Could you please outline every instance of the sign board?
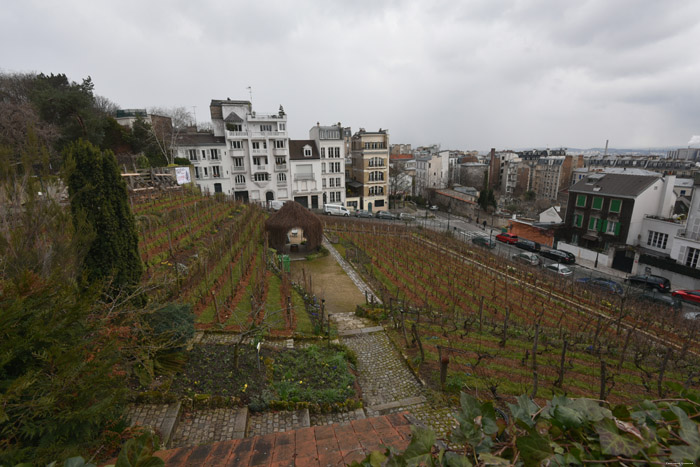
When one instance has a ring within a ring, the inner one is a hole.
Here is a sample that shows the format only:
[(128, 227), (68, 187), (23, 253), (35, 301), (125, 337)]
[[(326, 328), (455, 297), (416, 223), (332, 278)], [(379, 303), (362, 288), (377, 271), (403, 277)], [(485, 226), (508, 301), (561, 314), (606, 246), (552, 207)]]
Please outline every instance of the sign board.
[(177, 167), (176, 169), (175, 167), (176, 174), (176, 178), (178, 185), (186, 184), (187, 183), (191, 183), (191, 180), (189, 167)]

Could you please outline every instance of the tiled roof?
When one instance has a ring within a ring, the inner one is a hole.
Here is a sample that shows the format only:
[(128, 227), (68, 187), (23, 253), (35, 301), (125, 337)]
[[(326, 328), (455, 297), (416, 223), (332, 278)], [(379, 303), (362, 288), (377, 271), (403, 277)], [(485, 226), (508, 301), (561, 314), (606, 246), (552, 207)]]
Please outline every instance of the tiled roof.
[(217, 137), (210, 133), (185, 133), (177, 136), (177, 145), (180, 146), (221, 145), (225, 145), (225, 137)]
[[(307, 160), (320, 159), (320, 156), (314, 140), (289, 140), (290, 160)], [(313, 154), (309, 157), (304, 156), (304, 152), (303, 148), (307, 145), (310, 146)]]
[(352, 421), (348, 423), (311, 427), (293, 431), (276, 433), (250, 438), (232, 440), (206, 445), (157, 452), (156, 456), (164, 460), (166, 466), (267, 466), (271, 467), (294, 466), (308, 467), (346, 465), (364, 458), (372, 450), (383, 450), (382, 446), (390, 446), (398, 450), (405, 450), (410, 440), (410, 423), (403, 413)]
[(413, 160), (414, 158), (415, 157), (411, 154), (393, 154), (389, 156), (391, 160)]
[(234, 112), (231, 112), (224, 120), (225, 122), (230, 123), (240, 123), (245, 121), (238, 115)]
[(596, 173), (587, 175), (578, 182), (569, 188), (569, 191), (575, 193), (586, 193), (634, 198), (640, 194), (660, 178), (656, 176), (628, 175)]

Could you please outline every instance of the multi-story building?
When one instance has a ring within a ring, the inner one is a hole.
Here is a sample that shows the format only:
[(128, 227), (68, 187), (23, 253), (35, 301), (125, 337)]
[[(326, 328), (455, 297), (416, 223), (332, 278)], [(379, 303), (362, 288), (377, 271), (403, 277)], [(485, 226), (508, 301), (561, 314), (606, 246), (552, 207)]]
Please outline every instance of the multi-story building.
[(371, 211), (377, 211), (388, 210), (389, 152), (389, 135), (387, 130), (380, 129), (375, 132), (369, 132), (362, 128), (352, 136), (351, 147), (351, 155), (352, 163), (351, 178), (346, 184), (349, 191), (346, 202), (347, 206), (356, 209), (363, 209)]
[(644, 232), (644, 220), (649, 217), (669, 218), (673, 213), (676, 197), (673, 191), (675, 176), (661, 176), (591, 173), (570, 188), (565, 224), (565, 235), (570, 243), (594, 250), (601, 251), (613, 249), (613, 268), (631, 271), (634, 252), (627, 247), (639, 246)]
[(311, 140), (289, 140), (289, 154), (291, 166), (292, 180), (292, 196), (294, 201), (299, 203), (305, 207), (313, 209), (319, 209), (323, 200), (324, 191), (322, 188), (322, 174), (321, 159), (315, 141)]
[(450, 170), (450, 155), (449, 151), (439, 151), (416, 157), (416, 176), (415, 181), (416, 189), (416, 193), (424, 197), (428, 196), (428, 191), (432, 189), (442, 189), (447, 187)]
[(576, 156), (566, 155), (564, 156), (548, 156), (539, 158), (534, 168), (533, 186), (527, 188), (535, 192), (537, 198), (553, 199), (557, 199), (560, 192), (569, 187), (573, 169), (578, 168), (583, 166), (583, 156)]
[(322, 181), (321, 186), (323, 191), (322, 204), (341, 204), (345, 205), (346, 196), (345, 187), (345, 168), (346, 156), (345, 133), (351, 129), (342, 127), (340, 124), (328, 126), (321, 126), (318, 124), (309, 130), (309, 136), (315, 143), (320, 153), (320, 161), (322, 177)]
[(253, 111), (251, 101), (211, 100), (210, 112), (213, 129), (213, 134), (182, 135), (178, 140), (177, 149), (178, 156), (190, 158), (195, 170), (195, 183), (206, 191), (230, 194), (243, 201), (266, 203), (273, 200), (291, 200), (289, 152), (289, 142), (286, 129), (287, 117), (281, 106), (277, 114), (260, 114)]

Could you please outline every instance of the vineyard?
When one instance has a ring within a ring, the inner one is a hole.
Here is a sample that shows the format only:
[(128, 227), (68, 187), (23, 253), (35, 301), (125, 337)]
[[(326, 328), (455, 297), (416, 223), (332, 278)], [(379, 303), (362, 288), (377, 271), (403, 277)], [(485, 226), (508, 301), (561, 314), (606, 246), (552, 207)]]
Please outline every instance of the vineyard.
[(338, 239), (337, 248), (373, 286), (384, 304), (382, 309), (367, 312), (386, 321), (395, 342), (402, 347), (424, 379), (433, 386), (454, 392), (464, 389), (482, 397), (503, 398), (527, 393), (541, 400), (560, 393), (575, 397), (594, 397), (615, 402), (625, 402), (664, 394), (668, 383), (697, 388), (700, 372), (698, 326), (659, 306), (637, 303), (631, 298), (614, 298), (577, 286), (574, 282), (508, 261), (444, 235), (425, 231), (415, 232), (395, 226), (334, 220), (326, 222), (325, 230)]
[(278, 275), (273, 267), (277, 259), (264, 243), (263, 229), (265, 214), (260, 207), (232, 201), (226, 197), (214, 196), (203, 196), (196, 192), (184, 191), (144, 195), (133, 195), (131, 199), (132, 209), (139, 229), (141, 257), (146, 267), (144, 287), (155, 287), (159, 300), (191, 304), (195, 316), (195, 327), (200, 330), (240, 331), (264, 324), (272, 335), (287, 336), (293, 333), (312, 333), (313, 328), (300, 293), (291, 283), (287, 274)]

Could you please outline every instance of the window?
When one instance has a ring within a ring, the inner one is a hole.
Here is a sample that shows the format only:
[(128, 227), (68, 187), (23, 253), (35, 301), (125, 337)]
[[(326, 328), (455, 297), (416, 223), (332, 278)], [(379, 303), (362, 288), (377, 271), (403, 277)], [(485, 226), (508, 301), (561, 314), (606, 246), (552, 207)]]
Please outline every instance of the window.
[(266, 165), (268, 161), (266, 156), (255, 156), (257, 157), (253, 157), (253, 161), (254, 165)]
[(589, 219), (588, 230), (598, 231), (600, 230), (601, 222), (601, 218), (592, 217)]
[(212, 175), (214, 178), (218, 178), (222, 175), (221, 174), (220, 166), (213, 166), (212, 169)]
[(311, 148), (307, 147), (305, 147), (304, 150), (304, 157), (310, 157), (312, 156), (312, 152)]
[(226, 126), (227, 130), (231, 131), (240, 132), (242, 131), (242, 125), (240, 124), (235, 124), (227, 123)]
[(338, 177), (336, 179), (336, 187), (341, 187), (341, 179), (342, 178)]
[(205, 150), (201, 150), (201, 154), (202, 160), (206, 160), (206, 152)]
[[(324, 158), (325, 158), (325, 147), (321, 147), (321, 157)], [(329, 152), (330, 154), (330, 149)]]
[(243, 175), (237, 175), (235, 178), (235, 184), (240, 185), (240, 184), (244, 184), (246, 183), (245, 176)]
[(608, 221), (607, 220), (607, 225), (604, 229), (605, 233), (611, 235), (619, 235), (620, 229), (620, 222)]
[(609, 212), (614, 213), (618, 213), (622, 210), (621, 209), (622, 200), (618, 199), (615, 199), (611, 200), (610, 205)]
[(244, 163), (243, 158), (239, 157), (234, 157), (233, 160), (233, 164), (234, 168), (242, 168), (244, 167)]
[(326, 173), (326, 166), (325, 162), (322, 162), (321, 167), (322, 165), (322, 173)]
[(278, 125), (278, 129), (281, 131), (285, 131), (286, 127), (286, 124), (284, 123), (279, 123)]
[(586, 195), (584, 195), (579, 194), (576, 198), (576, 207), (585, 207), (586, 203)]
[(279, 173), (277, 177), (278, 182), (286, 182), (287, 178), (285, 173)]
[(322, 180), (322, 188), (324, 188), (325, 190), (327, 183), (325, 178), (323, 179)]
[(338, 158), (340, 157), (340, 147), (335, 147), (335, 157)]
[(199, 179), (200, 177), (201, 179), (200, 171), (200, 167), (196, 166), (195, 167), (195, 178)]
[(571, 241), (573, 245), (578, 245), (578, 242), (579, 238), (578, 234), (572, 234)]
[(207, 167), (203, 167), (204, 174), (203, 172), (203, 174), (205, 178), (208, 177), (208, 169)]
[(329, 181), (329, 187), (335, 187), (335, 183), (333, 182), (335, 182), (334, 178), (330, 178)]
[(601, 197), (593, 197), (592, 205), (592, 209), (599, 210), (601, 210), (603, 205), (603, 198)]
[(197, 155), (196, 150), (192, 149), (191, 148), (188, 152), (189, 160), (197, 161)]
[(212, 149), (210, 150), (211, 154), (211, 159), (214, 160), (218, 160), (219, 158), (219, 150), (217, 149)]
[(272, 130), (272, 125), (270, 124), (261, 124), (260, 127), (260, 131), (263, 132), (271, 132)]
[(276, 157), (275, 159), (275, 163), (278, 165), (283, 165), (287, 162), (286, 161), (285, 157)]
[(333, 163), (329, 163), (329, 172), (332, 173), (340, 173), (340, 163), (338, 162), (331, 162)]
[(267, 146), (266, 141), (261, 141), (263, 142), (258, 141), (254, 141), (252, 144), (253, 149), (267, 149)]
[(333, 203), (337, 201), (336, 198), (336, 192), (330, 192), (330, 202)]
[(583, 215), (579, 213), (575, 213), (577, 214), (574, 214), (574, 226), (579, 228), (582, 227), (583, 221)]
[(255, 173), (254, 176), (254, 181), (258, 182), (269, 181), (269, 174), (267, 173)]
[(668, 234), (653, 231), (649, 231), (648, 236), (647, 245), (653, 247), (665, 250), (668, 238)]
[(688, 247), (687, 255), (686, 258), (685, 265), (690, 267), (695, 268), (697, 267), (698, 261), (700, 258), (700, 250), (694, 248)]
[(240, 141), (231, 141), (231, 149), (242, 149), (242, 142)]

